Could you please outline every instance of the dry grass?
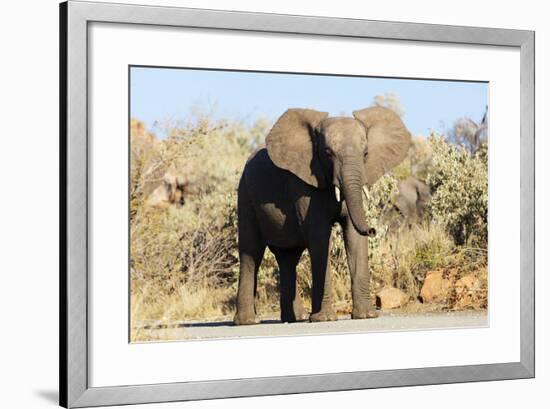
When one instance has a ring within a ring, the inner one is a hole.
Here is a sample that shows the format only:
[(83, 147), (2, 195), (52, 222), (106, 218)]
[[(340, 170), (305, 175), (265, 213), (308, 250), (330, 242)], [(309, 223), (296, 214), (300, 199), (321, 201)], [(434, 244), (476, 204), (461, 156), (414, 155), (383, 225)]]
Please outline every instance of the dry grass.
[(412, 297), (416, 298), (422, 285), (426, 272), (447, 265), (452, 262), (454, 245), (450, 237), (438, 224), (418, 224), (411, 228), (405, 227), (396, 232), (386, 235), (380, 242), (378, 247), (371, 257), (371, 268), (373, 275), (374, 291), (389, 285), (403, 290)]

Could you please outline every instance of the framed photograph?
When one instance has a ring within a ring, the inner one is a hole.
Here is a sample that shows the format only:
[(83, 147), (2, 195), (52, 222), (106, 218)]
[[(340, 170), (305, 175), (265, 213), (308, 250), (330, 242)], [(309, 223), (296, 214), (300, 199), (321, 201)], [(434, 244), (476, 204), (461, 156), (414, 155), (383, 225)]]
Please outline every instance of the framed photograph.
[(67, 408), (526, 378), (534, 377), (534, 32), (513, 30), (69, 1), (60, 5), (61, 103), (60, 403)]

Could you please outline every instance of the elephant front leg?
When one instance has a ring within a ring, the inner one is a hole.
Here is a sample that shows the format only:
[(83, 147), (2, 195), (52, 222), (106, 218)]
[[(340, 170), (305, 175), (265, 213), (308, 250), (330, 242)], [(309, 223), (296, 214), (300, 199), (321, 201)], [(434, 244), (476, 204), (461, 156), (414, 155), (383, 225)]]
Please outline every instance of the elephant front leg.
[(354, 227), (350, 219), (348, 217), (343, 221), (342, 226), (344, 233), (344, 240), (346, 249), (348, 265), (351, 277), (352, 295), (353, 308), (352, 313), (352, 319), (376, 318), (378, 315), (374, 307), (370, 294), (370, 273), (368, 263), (368, 237), (360, 235)]
[(337, 320), (337, 315), (334, 310), (332, 294), (332, 279), (329, 259), (331, 226), (328, 226), (328, 232), (319, 232), (310, 242), (309, 249), (311, 261), (313, 282), (311, 295), (312, 297), (312, 312), (310, 316), (310, 321), (314, 322), (327, 321), (333, 321)]

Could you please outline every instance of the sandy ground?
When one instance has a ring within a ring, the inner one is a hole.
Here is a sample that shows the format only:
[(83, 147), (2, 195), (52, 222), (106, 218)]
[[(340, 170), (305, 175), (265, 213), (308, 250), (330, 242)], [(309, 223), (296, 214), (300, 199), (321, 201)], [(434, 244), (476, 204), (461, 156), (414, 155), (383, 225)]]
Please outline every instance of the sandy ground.
[(143, 330), (142, 339), (149, 339), (153, 341), (168, 340), (182, 340), (224, 338), (257, 337), (312, 335), (342, 333), (373, 332), (411, 330), (445, 329), (488, 326), (488, 316), (486, 311), (462, 311), (458, 312), (419, 313), (387, 312), (381, 312), (379, 317), (375, 319), (359, 320), (352, 320), (347, 317), (339, 317), (338, 321), (318, 323), (282, 323), (275, 318), (262, 320), (261, 324), (248, 326), (235, 326), (231, 321), (195, 322), (175, 323), (171, 325), (160, 327), (147, 327)]

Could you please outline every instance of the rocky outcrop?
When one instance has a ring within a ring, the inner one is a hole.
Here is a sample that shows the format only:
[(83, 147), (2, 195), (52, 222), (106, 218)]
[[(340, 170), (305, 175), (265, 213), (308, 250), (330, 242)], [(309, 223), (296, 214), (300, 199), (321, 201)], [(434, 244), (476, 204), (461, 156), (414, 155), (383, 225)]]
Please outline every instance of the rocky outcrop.
[(132, 146), (139, 145), (147, 145), (151, 147), (157, 144), (158, 140), (155, 135), (147, 130), (145, 125), (142, 121), (132, 118), (130, 122), (130, 138)]

